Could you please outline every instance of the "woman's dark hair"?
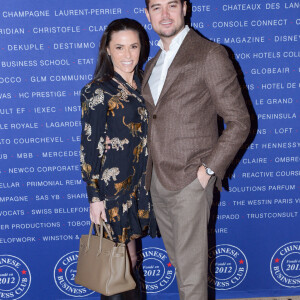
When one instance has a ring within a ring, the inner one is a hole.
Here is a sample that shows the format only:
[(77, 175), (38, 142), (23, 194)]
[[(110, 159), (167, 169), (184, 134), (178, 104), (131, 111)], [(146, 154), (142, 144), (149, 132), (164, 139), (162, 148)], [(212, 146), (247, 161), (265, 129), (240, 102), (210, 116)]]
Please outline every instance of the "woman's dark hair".
[(107, 27), (102, 36), (100, 43), (98, 56), (97, 63), (94, 74), (94, 80), (97, 79), (104, 81), (111, 79), (114, 75), (114, 68), (110, 56), (108, 55), (107, 48), (111, 40), (112, 33), (126, 30), (132, 30), (138, 33), (141, 46), (139, 61), (137, 65), (135, 70), (140, 78), (141, 76), (142, 68), (148, 57), (149, 53), (149, 41), (148, 36), (145, 30), (140, 23), (135, 20), (127, 18), (117, 19), (111, 22)]

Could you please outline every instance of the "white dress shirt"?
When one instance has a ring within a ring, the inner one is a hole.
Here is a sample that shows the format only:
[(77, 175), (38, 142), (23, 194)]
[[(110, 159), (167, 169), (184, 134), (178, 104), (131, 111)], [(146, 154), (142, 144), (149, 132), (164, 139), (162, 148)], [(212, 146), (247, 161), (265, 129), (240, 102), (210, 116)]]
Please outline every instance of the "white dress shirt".
[(158, 45), (162, 50), (159, 58), (153, 70), (149, 79), (149, 84), (152, 96), (154, 100), (155, 105), (156, 105), (163, 87), (169, 68), (181, 45), (190, 28), (186, 24), (185, 28), (174, 37), (169, 47), (168, 51), (164, 50), (163, 44), (161, 40), (159, 40)]

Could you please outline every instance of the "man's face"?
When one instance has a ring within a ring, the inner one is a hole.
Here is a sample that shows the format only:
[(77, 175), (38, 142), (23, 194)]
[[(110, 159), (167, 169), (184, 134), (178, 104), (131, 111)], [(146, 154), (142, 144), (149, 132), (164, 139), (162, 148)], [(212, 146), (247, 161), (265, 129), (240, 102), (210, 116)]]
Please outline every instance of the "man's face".
[(171, 38), (177, 35), (177, 33), (181, 31), (184, 27), (185, 23), (184, 22), (184, 18), (186, 14), (187, 7), (185, 1), (182, 5), (180, 0), (149, 0), (149, 10), (146, 9), (146, 15), (154, 30), (160, 37)]

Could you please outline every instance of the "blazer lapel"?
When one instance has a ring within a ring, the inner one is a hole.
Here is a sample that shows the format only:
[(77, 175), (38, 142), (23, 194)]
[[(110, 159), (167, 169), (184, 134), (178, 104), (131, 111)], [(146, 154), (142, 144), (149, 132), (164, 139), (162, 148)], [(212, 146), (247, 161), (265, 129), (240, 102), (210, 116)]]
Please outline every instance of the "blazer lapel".
[(184, 63), (185, 66), (186, 59), (189, 55), (193, 55), (190, 51), (190, 42), (192, 42), (192, 39), (193, 31), (191, 28), (190, 30), (183, 41), (175, 57), (168, 70), (166, 79), (160, 95), (156, 107), (159, 103), (163, 97), (170, 88), (177, 77), (178, 75), (178, 71), (182, 69)]
[(145, 70), (142, 83), (142, 89), (141, 87), (142, 94), (145, 100), (145, 101), (149, 102), (152, 106), (155, 106), (154, 102), (148, 81), (154, 67), (160, 55), (161, 51), (161, 49), (160, 49), (152, 60), (148, 62), (145, 68)]
[(145, 101), (149, 103), (150, 105), (155, 107), (155, 105), (152, 95), (149, 84), (147, 83), (142, 92), (142, 95)]
[(162, 50), (160, 49), (157, 53), (154, 58), (149, 61), (146, 65), (144, 74), (143, 79), (142, 86), (142, 90), (148, 82), (150, 76), (154, 67), (155, 66), (158, 59)]

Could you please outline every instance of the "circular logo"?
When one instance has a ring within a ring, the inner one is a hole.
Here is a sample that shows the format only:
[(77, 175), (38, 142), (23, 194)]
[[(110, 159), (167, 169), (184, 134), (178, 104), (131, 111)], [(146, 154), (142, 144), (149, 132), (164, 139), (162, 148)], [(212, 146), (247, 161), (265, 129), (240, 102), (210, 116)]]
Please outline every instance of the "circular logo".
[(10, 255), (0, 255), (0, 299), (18, 299), (24, 296), (27, 292), (31, 284), (31, 275), (30, 271), (28, 267), (20, 258)]
[(54, 271), (54, 279), (57, 287), (65, 294), (69, 296), (76, 297), (83, 297), (88, 296), (94, 293), (94, 291), (90, 290), (75, 283), (75, 278), (77, 269), (78, 251), (74, 251), (64, 255), (60, 258), (55, 266)]
[(175, 278), (175, 269), (170, 262), (166, 251), (162, 249), (154, 247), (144, 248), (144, 249), (138, 253), (138, 269), (142, 268), (143, 274), (141, 279), (142, 289), (147, 293), (158, 293), (168, 288), (173, 282)]
[(284, 245), (277, 249), (271, 259), (270, 266), (270, 271), (273, 278), (276, 282), (282, 286), (289, 288), (300, 288), (300, 241), (294, 241), (296, 242), (291, 242)]
[(217, 290), (228, 290), (234, 288), (240, 284), (245, 278), (248, 271), (248, 264), (247, 259), (245, 255), (239, 248), (232, 245), (223, 244), (217, 246), (210, 249), (208, 255), (209, 261), (208, 284), (210, 288)]

